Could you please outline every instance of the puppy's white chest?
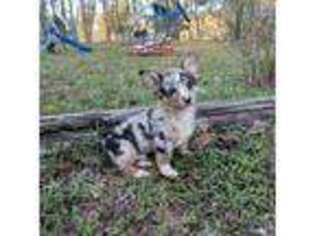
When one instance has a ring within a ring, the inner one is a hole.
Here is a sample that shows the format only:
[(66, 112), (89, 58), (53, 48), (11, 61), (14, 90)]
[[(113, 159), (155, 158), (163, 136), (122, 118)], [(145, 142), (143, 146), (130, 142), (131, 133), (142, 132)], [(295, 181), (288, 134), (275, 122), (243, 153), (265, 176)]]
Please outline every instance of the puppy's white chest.
[(174, 138), (176, 141), (176, 146), (180, 145), (188, 141), (188, 140), (193, 133), (195, 128), (195, 110), (193, 109), (188, 109), (184, 111), (183, 111), (176, 116), (171, 119), (172, 126)]

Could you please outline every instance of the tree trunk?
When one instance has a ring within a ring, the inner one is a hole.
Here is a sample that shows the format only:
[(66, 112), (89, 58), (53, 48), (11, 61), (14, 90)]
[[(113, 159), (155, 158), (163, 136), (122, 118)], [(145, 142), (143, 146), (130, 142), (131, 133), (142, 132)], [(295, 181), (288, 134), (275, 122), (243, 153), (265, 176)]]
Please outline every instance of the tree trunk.
[(244, 5), (244, 4), (241, 0), (241, 2), (236, 5), (238, 5), (236, 10), (235, 19), (235, 26), (234, 35), (234, 39), (238, 41), (239, 40), (241, 39), (241, 35), (243, 19)]
[(78, 38), (77, 26), (76, 21), (73, 10), (73, 2), (72, 0), (68, 0), (69, 8), (70, 20), (69, 18), (70, 27), (72, 35), (75, 39), (79, 39)]
[(111, 42), (111, 34), (112, 32), (110, 20), (108, 16), (108, 8), (107, 1), (105, 0), (101, 0), (102, 7), (102, 11), (103, 17), (102, 17), (104, 22), (105, 32), (106, 36), (105, 34), (106, 40), (107, 42)]
[(87, 0), (87, 2), (83, 1), (85, 0), (80, 0), (80, 10), (83, 27), (84, 34), (86, 41), (90, 43), (92, 42), (93, 32), (94, 21), (95, 17), (96, 9), (96, 1), (94, 0)]
[(117, 26), (115, 32), (115, 36), (116, 36), (115, 38), (118, 42), (121, 32), (121, 23), (120, 14), (119, 10), (120, 6), (119, 0), (116, 0), (115, 12), (116, 26)]
[(41, 0), (40, 3), (40, 30), (46, 29), (45, 28), (48, 20), (47, 11), (47, 5), (45, 0)]
[[(253, 24), (250, 34), (251, 40), (250, 38), (251, 44), (251, 57), (252, 55), (251, 62), (251, 72), (249, 84), (250, 82), (250, 84), (259, 82), (257, 80), (259, 73), (259, 67), (258, 69), (259, 63), (260, 54), (259, 41), (259, 33), (257, 28), (254, 23), (250, 23)], [(255, 23), (257, 16), (257, 6), (253, 5), (251, 11), (251, 18)]]
[(56, 15), (56, 0), (50, 0), (50, 5), (52, 12), (53, 15)]
[(68, 22), (66, 11), (65, 2), (65, 0), (60, 0), (61, 11), (61, 15), (64, 21)]
[(195, 12), (196, 28), (196, 38), (199, 39), (200, 35), (201, 27), (200, 22), (200, 18), (197, 11), (198, 11), (198, 7), (197, 0), (195, 0), (194, 3)]

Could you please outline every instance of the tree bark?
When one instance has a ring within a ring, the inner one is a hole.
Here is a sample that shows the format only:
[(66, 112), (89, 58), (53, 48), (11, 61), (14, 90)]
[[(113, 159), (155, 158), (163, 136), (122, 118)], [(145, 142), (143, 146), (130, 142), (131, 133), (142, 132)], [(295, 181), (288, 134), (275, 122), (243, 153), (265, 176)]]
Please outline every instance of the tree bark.
[(48, 21), (47, 8), (47, 4), (45, 0), (41, 0), (40, 3), (40, 30), (44, 30), (46, 26)]
[(80, 0), (80, 9), (81, 17), (83, 25), (83, 29), (86, 41), (90, 43), (91, 41), (92, 43), (93, 31), (94, 21), (96, 10), (96, 1), (94, 0), (90, 0), (84, 1), (86, 0)]
[(106, 35), (106, 40), (107, 42), (111, 42), (111, 36), (112, 32), (110, 20), (107, 14), (108, 14), (108, 2), (105, 0), (101, 0), (102, 7), (102, 11), (103, 17), (104, 25), (106, 28), (105, 33), (106, 33), (105, 37)]
[(235, 26), (234, 35), (234, 39), (238, 41), (239, 40), (241, 39), (242, 26), (243, 20), (244, 4), (245, 3), (241, 2), (237, 4), (237, 7), (235, 17)]
[(78, 39), (78, 35), (77, 28), (76, 20), (74, 14), (73, 8), (73, 4), (72, 0), (68, 0), (69, 8), (70, 17), (69, 22), (70, 20), (70, 25), (72, 36), (76, 39)]
[(68, 22), (66, 11), (65, 0), (60, 0), (61, 12), (61, 16), (62, 16), (64, 21)]
[(55, 15), (56, 15), (56, 0), (50, 0), (49, 4), (50, 2), (50, 7), (52, 11), (52, 14)]

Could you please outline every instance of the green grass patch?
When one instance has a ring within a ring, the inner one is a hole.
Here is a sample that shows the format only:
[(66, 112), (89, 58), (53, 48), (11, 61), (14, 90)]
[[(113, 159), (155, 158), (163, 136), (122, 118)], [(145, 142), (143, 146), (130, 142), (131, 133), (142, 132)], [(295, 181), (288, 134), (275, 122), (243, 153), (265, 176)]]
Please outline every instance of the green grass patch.
[(71, 51), (61, 54), (51, 54), (43, 53), (41, 56), (41, 65), (40, 70), (41, 80), (40, 89), (41, 93), (40, 108), (42, 114), (51, 114), (67, 112), (74, 112), (83, 111), (91, 109), (100, 109), (119, 108), (153, 104), (155, 100), (148, 91), (142, 87), (139, 81), (138, 71), (141, 69), (158, 68), (162, 68), (177, 65), (179, 53), (189, 48), (199, 56), (200, 60), (201, 79), (199, 83), (200, 90), (198, 97), (200, 101), (206, 101), (216, 99), (234, 99), (245, 97), (253, 97), (270, 95), (275, 92), (271, 89), (250, 87), (245, 83), (246, 77), (243, 70), (246, 62), (242, 57), (238, 49), (228, 44), (216, 43), (196, 43), (188, 45), (178, 45), (176, 55), (169, 57), (143, 57), (129, 56), (127, 53), (128, 49), (126, 46), (114, 45), (109, 46), (99, 45), (95, 46), (95, 50), (84, 58)]
[(239, 142), (233, 146), (224, 146), (217, 138), (212, 141), (206, 150), (197, 152), (190, 156), (175, 155), (174, 164), (181, 177), (177, 180), (169, 180), (160, 176), (154, 167), (151, 177), (142, 179), (126, 178), (115, 167), (104, 164), (106, 158), (95, 145), (82, 145), (56, 155), (52, 154), (41, 159), (41, 229), (42, 235), (101, 235), (105, 232), (109, 235), (211, 235), (243, 235), (252, 227), (264, 227), (267, 218), (269, 223), (274, 214), (274, 175), (270, 171), (270, 164), (273, 160), (273, 127), (254, 133), (250, 133), (241, 126), (233, 126), (220, 130), (212, 130), (217, 135), (233, 135), (238, 137)]
[[(274, 201), (274, 160), (273, 125), (259, 132), (249, 133), (247, 127), (236, 125), (215, 127), (212, 132), (219, 135), (236, 136), (239, 141), (235, 144), (228, 145), (218, 138), (214, 138), (209, 147), (190, 156), (175, 155), (174, 164), (181, 177), (174, 181), (162, 178), (154, 168), (151, 177), (143, 179), (126, 178), (111, 165), (95, 143), (80, 144), (58, 153), (50, 153), (40, 159), (40, 213), (41, 235), (214, 235), (244, 235), (251, 229), (263, 228), (268, 231), (268, 235), (273, 235)], [(141, 85), (137, 74), (140, 69), (159, 68), (174, 66), (181, 51), (189, 48), (199, 56), (201, 72), (200, 90), (198, 95), (199, 101), (234, 99), (246, 97), (256, 97), (274, 94), (274, 89), (250, 87), (245, 83), (246, 75), (242, 69), (247, 65), (238, 48), (227, 44), (206, 42), (208, 43), (191, 43), (187, 45), (177, 45), (177, 55), (170, 57), (139, 57), (127, 56), (127, 47), (116, 45), (95, 45), (93, 53), (83, 58), (71, 51), (61, 54), (41, 54), (40, 109), (42, 115), (70, 112), (78, 112), (94, 109), (119, 108), (155, 104), (155, 99)]]

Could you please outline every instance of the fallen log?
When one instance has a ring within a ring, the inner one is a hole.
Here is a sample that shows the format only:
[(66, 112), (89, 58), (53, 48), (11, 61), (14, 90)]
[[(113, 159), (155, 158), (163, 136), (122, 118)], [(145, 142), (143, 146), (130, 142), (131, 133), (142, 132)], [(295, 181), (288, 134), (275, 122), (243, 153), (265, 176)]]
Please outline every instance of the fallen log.
[[(42, 135), (64, 131), (73, 131), (82, 129), (95, 128), (99, 123), (109, 124), (115, 122), (115, 120), (120, 120), (149, 108), (141, 107), (138, 108), (120, 110), (96, 111), (85, 112), (45, 116), (40, 117), (40, 134)], [(211, 120), (215, 120), (214, 122), (239, 120), (241, 116), (244, 119), (249, 118), (249, 119), (270, 114), (274, 112), (274, 97), (269, 97), (267, 98), (263, 98), (244, 100), (232, 102), (217, 102), (203, 103), (198, 105), (197, 119), (202, 118), (208, 118)]]
[[(105, 128), (109, 128), (119, 121), (125, 119), (129, 116), (150, 108), (144, 107), (140, 107), (136, 108), (119, 110), (97, 111), (94, 111), (78, 113), (43, 116), (40, 119), (41, 154), (43, 153), (51, 143), (58, 143), (65, 147), (76, 141), (87, 141), (97, 139), (97, 128), (101, 126)], [(263, 120), (267, 118), (273, 117), (275, 108), (275, 101), (273, 97), (268, 97), (264, 98), (259, 98), (236, 101), (214, 102), (204, 103), (198, 104), (197, 115), (198, 123), (208, 124), (209, 126), (219, 124), (245, 122), (253, 122), (257, 120)]]

